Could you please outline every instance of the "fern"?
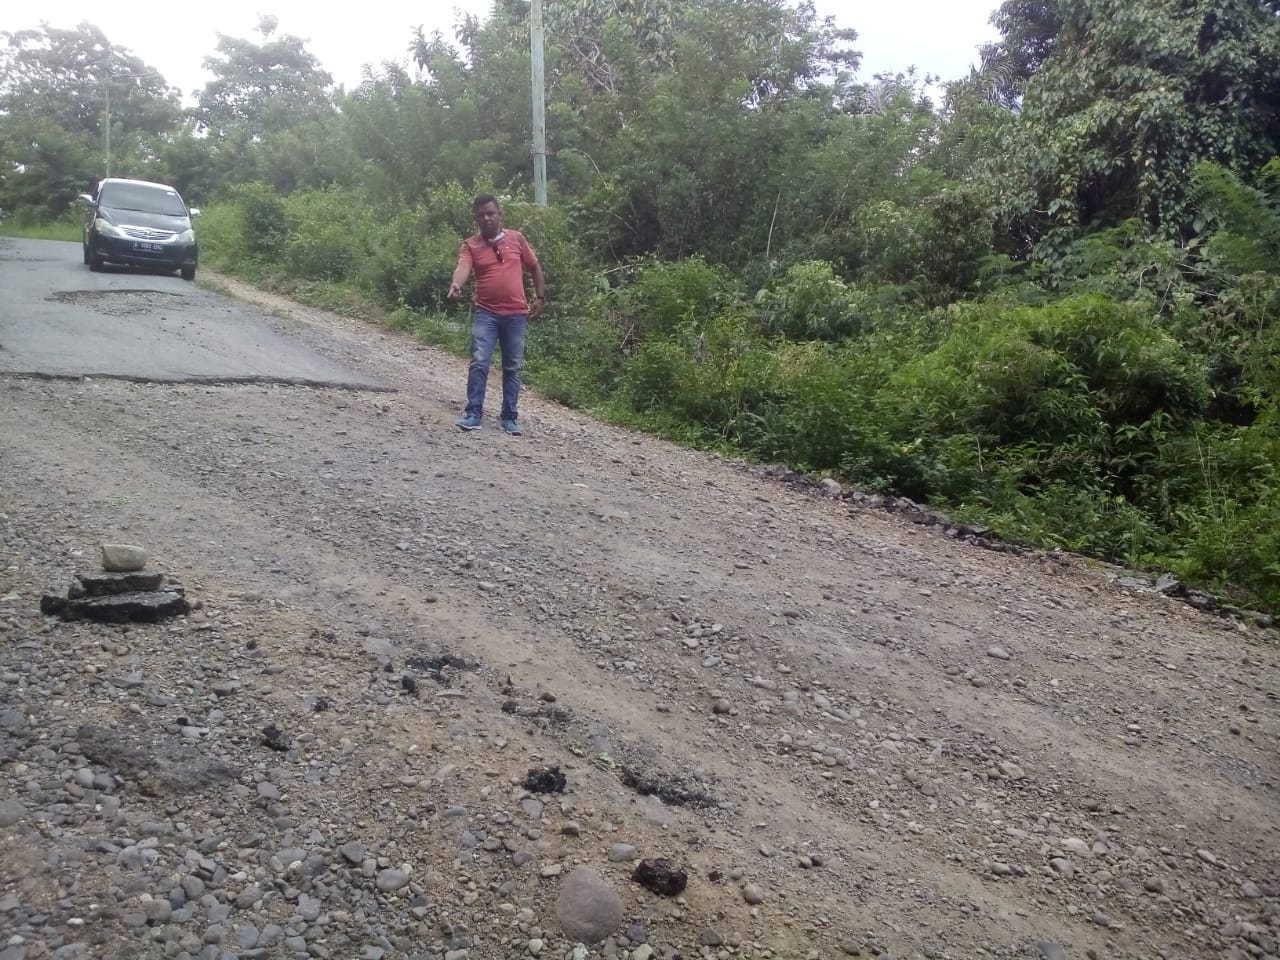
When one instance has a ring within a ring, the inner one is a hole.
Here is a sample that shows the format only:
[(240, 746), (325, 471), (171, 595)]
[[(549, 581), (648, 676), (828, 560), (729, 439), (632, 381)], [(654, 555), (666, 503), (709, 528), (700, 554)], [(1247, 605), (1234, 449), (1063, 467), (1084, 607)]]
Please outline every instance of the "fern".
[(1198, 231), (1211, 233), (1208, 248), (1209, 255), (1220, 260), (1231, 271), (1237, 273), (1263, 272), (1280, 274), (1280, 158), (1274, 158), (1260, 171), (1259, 180), (1264, 189), (1247, 185), (1233, 172), (1212, 163), (1201, 163), (1194, 169), (1191, 195), (1197, 211), (1195, 225)]

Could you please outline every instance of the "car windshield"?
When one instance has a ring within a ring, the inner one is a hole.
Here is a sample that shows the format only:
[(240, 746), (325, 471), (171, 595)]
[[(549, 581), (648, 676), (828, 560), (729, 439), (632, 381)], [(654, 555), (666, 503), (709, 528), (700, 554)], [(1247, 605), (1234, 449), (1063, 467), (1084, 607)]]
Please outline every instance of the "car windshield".
[(166, 187), (129, 183), (110, 183), (103, 186), (99, 200), (100, 205), (116, 209), (180, 217), (187, 216), (187, 211), (181, 199), (175, 190)]

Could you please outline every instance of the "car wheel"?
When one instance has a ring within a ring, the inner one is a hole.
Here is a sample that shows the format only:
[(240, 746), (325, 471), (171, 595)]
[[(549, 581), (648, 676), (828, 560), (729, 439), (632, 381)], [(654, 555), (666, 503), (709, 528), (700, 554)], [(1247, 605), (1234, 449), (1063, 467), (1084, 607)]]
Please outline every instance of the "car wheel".
[(90, 270), (94, 272), (100, 272), (104, 269), (105, 259), (101, 256), (90, 252), (88, 262)]
[(82, 244), (83, 250), (83, 261), (85, 265), (89, 265), (91, 261), (90, 256), (89, 248), (87, 243)]
[(181, 276), (184, 281), (193, 281), (196, 274), (196, 267), (193, 263), (192, 265), (184, 265), (181, 269)]

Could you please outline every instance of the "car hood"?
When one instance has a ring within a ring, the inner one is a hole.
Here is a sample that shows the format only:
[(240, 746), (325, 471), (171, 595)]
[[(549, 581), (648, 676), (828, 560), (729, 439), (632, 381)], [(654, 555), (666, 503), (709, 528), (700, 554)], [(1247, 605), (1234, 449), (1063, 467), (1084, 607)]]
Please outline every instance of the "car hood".
[(188, 216), (173, 216), (102, 206), (98, 210), (98, 215), (117, 225), (132, 225), (181, 232), (191, 228), (191, 222)]

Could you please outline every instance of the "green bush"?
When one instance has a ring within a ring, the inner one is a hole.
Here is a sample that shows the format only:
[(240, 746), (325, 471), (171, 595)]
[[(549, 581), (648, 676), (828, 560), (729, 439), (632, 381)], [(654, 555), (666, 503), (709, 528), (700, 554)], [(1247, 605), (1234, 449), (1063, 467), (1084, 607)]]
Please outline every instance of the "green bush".
[(246, 256), (242, 243), (242, 228), (241, 211), (234, 204), (224, 201), (205, 205), (201, 209), (201, 215), (194, 224), (198, 242), (201, 262), (207, 264), (217, 264), (225, 268), (234, 269)]
[(284, 201), (289, 230), (281, 255), (281, 263), (291, 277), (331, 281), (355, 279), (361, 265), (367, 262), (373, 242), (382, 229), (381, 219), (357, 193), (332, 186), (323, 190), (304, 190), (293, 193)]
[(749, 446), (752, 452), (766, 459), (787, 461), (803, 469), (839, 472), (875, 489), (891, 489), (903, 478), (902, 454), (878, 407), (879, 395), (888, 366), (886, 354), (814, 343), (779, 346), (776, 350), (776, 383), (773, 395), (765, 400), (759, 411), (759, 429)]
[[(1015, 542), (1053, 545), (1088, 555), (1137, 564), (1151, 544), (1159, 541), (1158, 529), (1142, 509), (1092, 484), (1083, 485), (1078, 482), (1054, 481), (1030, 491), (996, 480), (993, 485), (994, 495), (977, 515), (1001, 535)], [(967, 514), (962, 509), (956, 515), (963, 518)]]
[[(431, 189), (418, 205), (388, 212), (369, 238), (370, 253), (361, 270), (363, 281), (385, 305), (438, 310), (447, 308), (446, 295), (463, 239), (476, 231), (470, 213), (473, 196), (455, 183)], [(537, 252), (547, 278), (549, 295), (556, 304), (566, 304), (570, 310), (592, 291), (591, 266), (585, 262), (572, 237), (567, 215), (517, 198), (499, 197), (504, 224), (523, 232)]]
[(772, 344), (762, 340), (754, 333), (754, 319), (740, 309), (723, 313), (699, 326), (693, 349), (696, 365), (696, 393), (685, 401), (686, 417), (740, 445), (749, 445), (749, 437), (756, 435), (761, 408), (775, 395), (778, 357)]
[(617, 329), (609, 320), (602, 306), (603, 296), (597, 296), (567, 304), (554, 303), (548, 314), (530, 328), (527, 344), (526, 367), (528, 381), (544, 394), (571, 407), (591, 408), (607, 400), (613, 391), (623, 364), (624, 356)]
[(1230, 499), (1218, 501), (1213, 513), (1200, 522), (1168, 561), (1173, 570), (1191, 583), (1208, 585), (1236, 601), (1273, 611), (1280, 610), (1280, 537), (1280, 499), (1273, 488), (1269, 497), (1262, 501), (1246, 502)]
[(902, 366), (893, 376), (892, 390), (904, 399), (901, 415), (923, 434), (973, 433), (989, 447), (1034, 441), (1049, 444), (1084, 441), (1102, 446), (1109, 427), (1146, 422), (1158, 411), (1181, 423), (1201, 413), (1210, 398), (1206, 371), (1196, 358), (1170, 337), (1141, 305), (1116, 303), (1096, 294), (1038, 307), (1006, 308), (993, 303), (974, 305), (960, 312), (947, 339), (934, 351)]
[(380, 301), (389, 306), (402, 305), (417, 309), (444, 309), (448, 303), (446, 297), (460, 245), (459, 236), (428, 220), (421, 208), (403, 209), (388, 219), (372, 244), (373, 249), (364, 266), (363, 272), (370, 290)]
[(230, 192), (231, 203), (236, 212), (234, 231), (228, 238), (232, 246), (227, 252), (232, 261), (273, 259), (280, 256), (290, 232), (284, 199), (264, 184), (254, 182), (236, 185)]
[(840, 340), (859, 333), (862, 328), (863, 306), (855, 290), (838, 277), (833, 265), (826, 261), (808, 261), (790, 266), (780, 279), (758, 295), (757, 302), (762, 309), (764, 326), (767, 331), (794, 340)]
[(203, 261), (230, 270), (257, 270), (250, 267), (273, 262), (279, 258), (289, 233), (289, 228), (283, 199), (261, 183), (243, 183), (232, 188), (225, 199), (204, 205), (195, 225)]
[(1242, 601), (1260, 603), (1269, 610), (1280, 610), (1280, 419), (1270, 412), (1251, 426), (1241, 429), (1222, 426), (1192, 430), (1177, 438), (1160, 463), (1152, 465), (1177, 476), (1181, 482), (1170, 502), (1166, 536), (1152, 561), (1170, 567), (1193, 583), (1207, 583)]
[(928, 307), (943, 305), (967, 293), (979, 275), (980, 265), (992, 250), (992, 228), (985, 201), (978, 190), (954, 186), (937, 190), (926, 185), (930, 178), (915, 170), (907, 179), (923, 191), (923, 196), (863, 204), (853, 214), (844, 235), (835, 239), (835, 246), (848, 251), (848, 267), (859, 284), (868, 286), (891, 285), (909, 289), (913, 302)]
[(977, 443), (990, 449), (1041, 439), (1065, 440), (1099, 433), (1099, 415), (1086, 391), (1082, 373), (1057, 352), (1029, 341), (1025, 313), (989, 306), (973, 306), (957, 322), (950, 336), (935, 350), (906, 363), (891, 373), (886, 389), (901, 400), (894, 416), (900, 432), (918, 437), (972, 435)]
[(689, 323), (673, 337), (653, 337), (641, 343), (624, 362), (618, 386), (620, 401), (636, 412), (665, 412), (693, 426), (703, 437), (725, 439), (750, 447), (745, 438), (759, 435), (758, 419), (762, 407), (775, 388), (776, 352), (752, 333), (750, 319), (739, 311), (713, 317), (700, 324)]
[[(26, 217), (13, 217), (7, 218), (0, 214), (0, 236), (7, 236), (66, 241), (82, 243), (84, 233), (81, 209), (77, 206), (66, 212), (61, 217), (38, 220), (31, 220)], [(27, 208), (28, 215), (35, 212)]]
[(695, 392), (697, 381), (696, 362), (688, 349), (682, 344), (670, 339), (652, 339), (640, 345), (626, 361), (619, 385), (620, 398), (632, 409), (639, 412), (662, 410), (684, 413), (687, 409), (687, 399)]
[(1080, 372), (1109, 423), (1141, 423), (1159, 412), (1181, 423), (1201, 415), (1210, 398), (1206, 368), (1195, 356), (1169, 334), (1147, 306), (1139, 302), (1119, 303), (1098, 294), (1065, 300), (1025, 315), (1028, 339), (1060, 354)]
[(582, 308), (591, 297), (599, 292), (599, 268), (596, 260), (586, 254), (576, 234), (569, 213), (560, 207), (540, 207), (520, 197), (501, 197), (504, 224), (521, 230), (536, 251), (545, 274), (552, 308), (557, 311), (563, 306), (570, 310)]
[(634, 262), (627, 267), (625, 284), (615, 291), (613, 310), (624, 336), (624, 342), (632, 344), (653, 336), (671, 335), (684, 326), (706, 322), (725, 307), (741, 303), (744, 294), (741, 285), (724, 270), (710, 265), (699, 257), (672, 262), (650, 259)]
[(1070, 243), (1056, 262), (1054, 270), (1043, 275), (1042, 282), (1055, 290), (1059, 297), (1079, 296), (1088, 293), (1101, 293), (1116, 301), (1141, 301), (1163, 314), (1194, 303), (1197, 293), (1189, 267), (1193, 255), (1190, 248), (1166, 239), (1143, 236), (1139, 221), (1129, 220), (1117, 227), (1084, 236)]

